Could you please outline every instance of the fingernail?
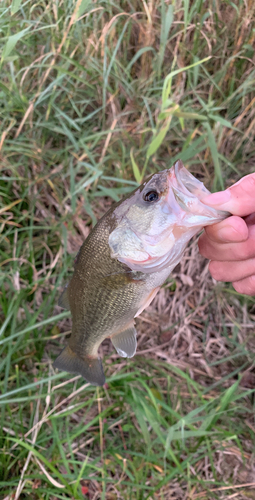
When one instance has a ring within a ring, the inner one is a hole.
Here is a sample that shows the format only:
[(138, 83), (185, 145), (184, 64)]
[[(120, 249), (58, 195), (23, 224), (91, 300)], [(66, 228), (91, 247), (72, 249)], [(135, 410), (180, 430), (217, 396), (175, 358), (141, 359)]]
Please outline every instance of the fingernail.
[(229, 201), (231, 197), (231, 193), (229, 189), (226, 190), (221, 192), (214, 193), (202, 199), (202, 201), (204, 204), (213, 205), (220, 205), (225, 203)]

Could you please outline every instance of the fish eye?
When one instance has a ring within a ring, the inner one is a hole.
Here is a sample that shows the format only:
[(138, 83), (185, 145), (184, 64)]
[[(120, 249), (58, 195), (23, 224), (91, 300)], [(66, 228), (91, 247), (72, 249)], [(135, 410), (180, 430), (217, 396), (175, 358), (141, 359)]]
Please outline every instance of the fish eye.
[(159, 195), (157, 191), (151, 190), (144, 194), (143, 199), (148, 202), (154, 202), (158, 200), (159, 199)]

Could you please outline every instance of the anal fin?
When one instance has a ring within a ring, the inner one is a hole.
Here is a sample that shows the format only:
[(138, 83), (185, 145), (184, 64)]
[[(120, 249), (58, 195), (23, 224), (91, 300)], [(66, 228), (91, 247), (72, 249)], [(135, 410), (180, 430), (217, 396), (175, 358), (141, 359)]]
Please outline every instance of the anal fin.
[(130, 358), (134, 356), (136, 352), (137, 345), (137, 341), (136, 338), (137, 334), (136, 330), (134, 326), (132, 326), (127, 329), (112, 336), (111, 339), (113, 345), (118, 353), (121, 357), (126, 357)]
[(67, 293), (68, 285), (66, 285), (59, 298), (58, 303), (59, 306), (68, 310), (70, 310), (70, 306), (68, 297)]
[(83, 376), (87, 381), (94, 385), (102, 386), (105, 382), (105, 378), (103, 369), (101, 359), (88, 356), (82, 359), (67, 346), (60, 354), (53, 363), (53, 367), (71, 373), (79, 374)]

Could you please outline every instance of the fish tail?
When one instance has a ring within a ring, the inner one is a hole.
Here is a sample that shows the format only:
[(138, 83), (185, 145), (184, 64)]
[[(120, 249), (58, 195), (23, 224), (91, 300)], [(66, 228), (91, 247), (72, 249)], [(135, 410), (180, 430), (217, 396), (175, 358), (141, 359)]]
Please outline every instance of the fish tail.
[(53, 363), (53, 367), (71, 373), (79, 374), (83, 376), (87, 381), (94, 385), (102, 386), (105, 382), (105, 378), (103, 369), (101, 359), (87, 356), (83, 359), (73, 352), (69, 346), (65, 347), (60, 354)]

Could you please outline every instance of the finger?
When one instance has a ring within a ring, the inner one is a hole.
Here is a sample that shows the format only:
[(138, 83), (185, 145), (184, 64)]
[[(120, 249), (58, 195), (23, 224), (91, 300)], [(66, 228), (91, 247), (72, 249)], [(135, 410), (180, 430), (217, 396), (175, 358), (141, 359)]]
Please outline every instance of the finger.
[(201, 236), (198, 242), (199, 250), (201, 255), (211, 260), (222, 261), (241, 261), (249, 259), (255, 257), (255, 226), (248, 226), (248, 238), (245, 242), (229, 243), (219, 243), (215, 241), (209, 239), (205, 233)]
[(218, 281), (233, 282), (237, 281), (242, 280), (249, 277), (254, 274), (255, 276), (255, 258), (251, 259), (248, 259), (244, 261), (240, 261), (236, 262), (236, 261), (227, 262), (215, 261), (211, 261), (209, 265), (209, 270), (213, 278)]
[(244, 219), (246, 224), (248, 225), (252, 225), (255, 224), (255, 212), (253, 212)]
[(206, 234), (210, 240), (221, 243), (246, 241), (248, 237), (248, 230), (246, 222), (241, 218), (237, 216), (232, 216), (219, 223), (208, 226), (205, 229)]
[(255, 295), (255, 275), (253, 275), (249, 277), (242, 280), (238, 281), (232, 283), (235, 290), (239, 293), (240, 293), (252, 296)]
[(203, 203), (210, 205), (221, 210), (228, 211), (234, 215), (242, 216), (246, 216), (250, 214), (255, 211), (255, 173), (243, 177), (240, 181), (239, 181), (231, 187), (224, 191), (212, 194), (202, 199)]

